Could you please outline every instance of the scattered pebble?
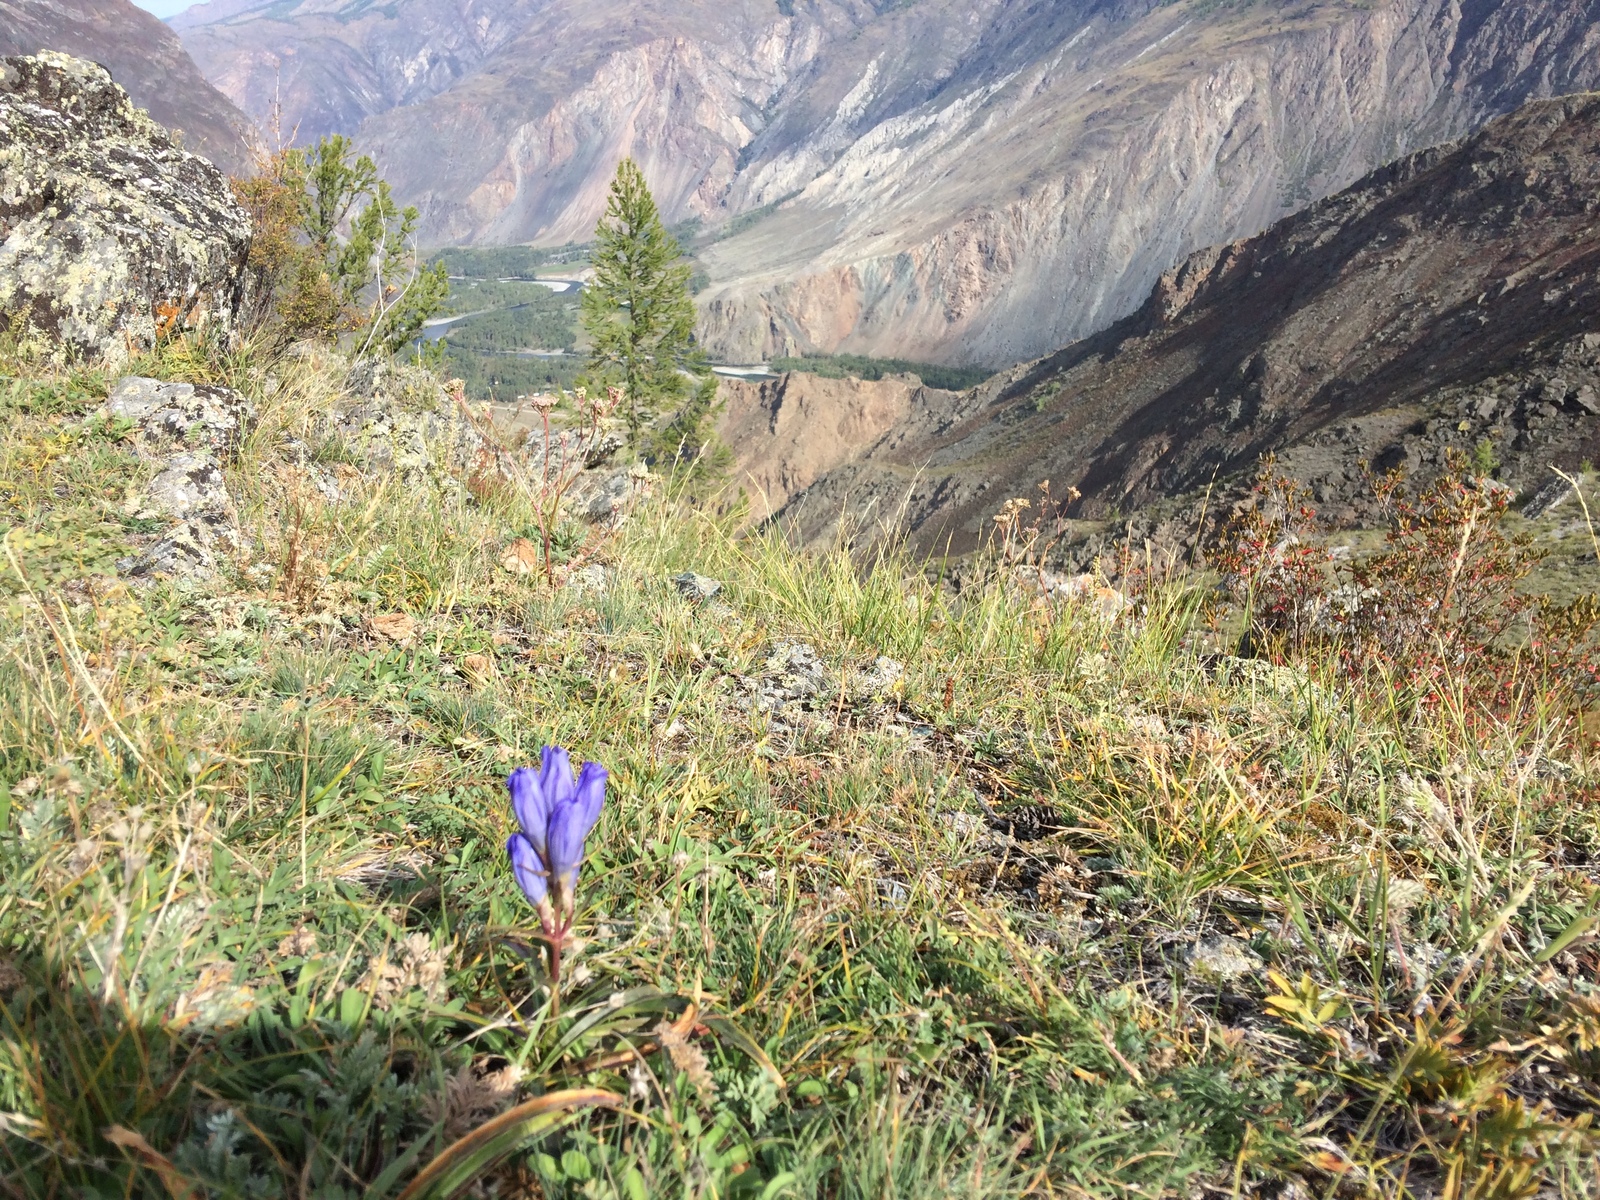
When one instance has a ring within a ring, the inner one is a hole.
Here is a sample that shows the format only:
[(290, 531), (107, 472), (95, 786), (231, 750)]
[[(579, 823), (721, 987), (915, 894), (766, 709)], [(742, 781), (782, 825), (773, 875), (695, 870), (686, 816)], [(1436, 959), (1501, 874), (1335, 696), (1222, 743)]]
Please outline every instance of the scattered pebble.
[(1195, 974), (1205, 979), (1220, 982), (1230, 981), (1260, 971), (1263, 965), (1262, 960), (1241, 940), (1225, 935), (1202, 939), (1190, 949), (1188, 956), (1189, 967)]
[(672, 577), (671, 582), (684, 597), (695, 603), (704, 603), (716, 596), (724, 589), (720, 581), (692, 572), (685, 572)]
[(878, 656), (872, 665), (857, 672), (854, 681), (858, 692), (867, 696), (881, 696), (889, 693), (904, 676), (905, 668), (900, 662), (885, 656)]
[(589, 564), (572, 572), (566, 580), (566, 586), (578, 594), (586, 594), (605, 590), (607, 579), (606, 569), (601, 564)]
[(410, 615), (402, 613), (372, 616), (368, 623), (370, 631), (383, 639), (400, 644), (405, 644), (413, 638), (416, 630), (416, 622)]
[(527, 538), (519, 537), (508, 544), (501, 557), (500, 561), (502, 568), (514, 574), (525, 576), (536, 573), (542, 568), (542, 558), (540, 548)]

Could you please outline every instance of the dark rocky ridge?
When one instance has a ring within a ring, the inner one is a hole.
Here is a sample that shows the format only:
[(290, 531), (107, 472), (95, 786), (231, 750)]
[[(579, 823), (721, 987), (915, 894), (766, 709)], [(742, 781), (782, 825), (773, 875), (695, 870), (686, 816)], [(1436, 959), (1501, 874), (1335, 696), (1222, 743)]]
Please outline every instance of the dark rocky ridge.
[(163, 22), (126, 0), (0, 0), (0, 56), (32, 55), (47, 49), (99, 63), (126, 89), (132, 101), (179, 138), (186, 148), (207, 157), (227, 174), (246, 174), (250, 165), (251, 121), (206, 80), (175, 34)]
[(1047, 359), (1015, 369), (946, 405), (926, 407), (792, 501), (780, 515), (812, 538), (825, 536), (844, 506), (895, 509), (909, 493), (908, 518), (920, 545), (971, 548), (1000, 504), (1049, 478), (1058, 497), (1075, 485), (1083, 494), (1071, 514), (1090, 519), (1122, 514), (1247, 478), (1265, 453), (1311, 484), (1328, 515), (1352, 524), (1368, 520), (1363, 461), (1425, 477), (1441, 466), (1448, 448), (1467, 453), (1487, 441), (1507, 483), (1529, 496), (1548, 480), (1552, 463), (1567, 469), (1600, 457), (1600, 93), (1532, 103), (1462, 142), (1411, 155), (1254, 238), (1200, 252), (1164, 276), (1137, 313)]

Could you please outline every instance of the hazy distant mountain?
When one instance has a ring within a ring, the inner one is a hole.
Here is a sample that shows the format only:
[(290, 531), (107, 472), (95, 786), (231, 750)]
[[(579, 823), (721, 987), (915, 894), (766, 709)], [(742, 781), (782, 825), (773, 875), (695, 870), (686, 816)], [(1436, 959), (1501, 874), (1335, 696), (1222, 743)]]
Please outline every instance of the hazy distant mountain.
[(165, 127), (180, 133), (185, 146), (207, 157), (233, 175), (248, 170), (248, 119), (228, 99), (208, 83), (172, 31), (158, 19), (125, 0), (0, 0), (0, 55), (32, 54), (42, 49), (58, 50), (102, 64), (135, 102)]
[(717, 0), (221, 0), (180, 20), (184, 40), (209, 77), (260, 122), (280, 103), (283, 127), (306, 139), (333, 129), (358, 134), (406, 199), (421, 205), (431, 242), (561, 242), (589, 235), (617, 158), (640, 158), (670, 220), (694, 217), (730, 235), (701, 253), (713, 284), (701, 297), (708, 344), (732, 360), (810, 349), (1001, 364), (1039, 355), (1135, 309), (1159, 275), (1194, 249), (1250, 234), (1407, 152), (1463, 134), (1528, 99), (1600, 86), (1600, 0)]

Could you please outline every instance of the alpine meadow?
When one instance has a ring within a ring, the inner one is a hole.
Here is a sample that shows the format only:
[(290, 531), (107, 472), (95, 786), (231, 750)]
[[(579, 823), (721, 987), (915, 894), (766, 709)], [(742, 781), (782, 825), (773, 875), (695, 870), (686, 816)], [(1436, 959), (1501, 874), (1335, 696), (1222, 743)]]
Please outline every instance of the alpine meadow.
[(35, 1200), (1600, 1200), (1600, 0), (1059, 0), (727, 0), (212, 0), (162, 22), (124, 0), (0, 0), (0, 1195)]

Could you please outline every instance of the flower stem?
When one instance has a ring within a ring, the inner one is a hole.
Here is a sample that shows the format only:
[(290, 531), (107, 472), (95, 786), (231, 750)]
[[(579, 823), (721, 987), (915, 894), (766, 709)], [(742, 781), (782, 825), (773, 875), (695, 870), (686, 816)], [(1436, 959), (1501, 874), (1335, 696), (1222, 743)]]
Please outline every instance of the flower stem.
[(551, 1018), (559, 1017), (560, 1005), (560, 981), (562, 962), (562, 948), (567, 930), (563, 928), (554, 936), (549, 939), (550, 957), (550, 978), (549, 983), (551, 994)]

